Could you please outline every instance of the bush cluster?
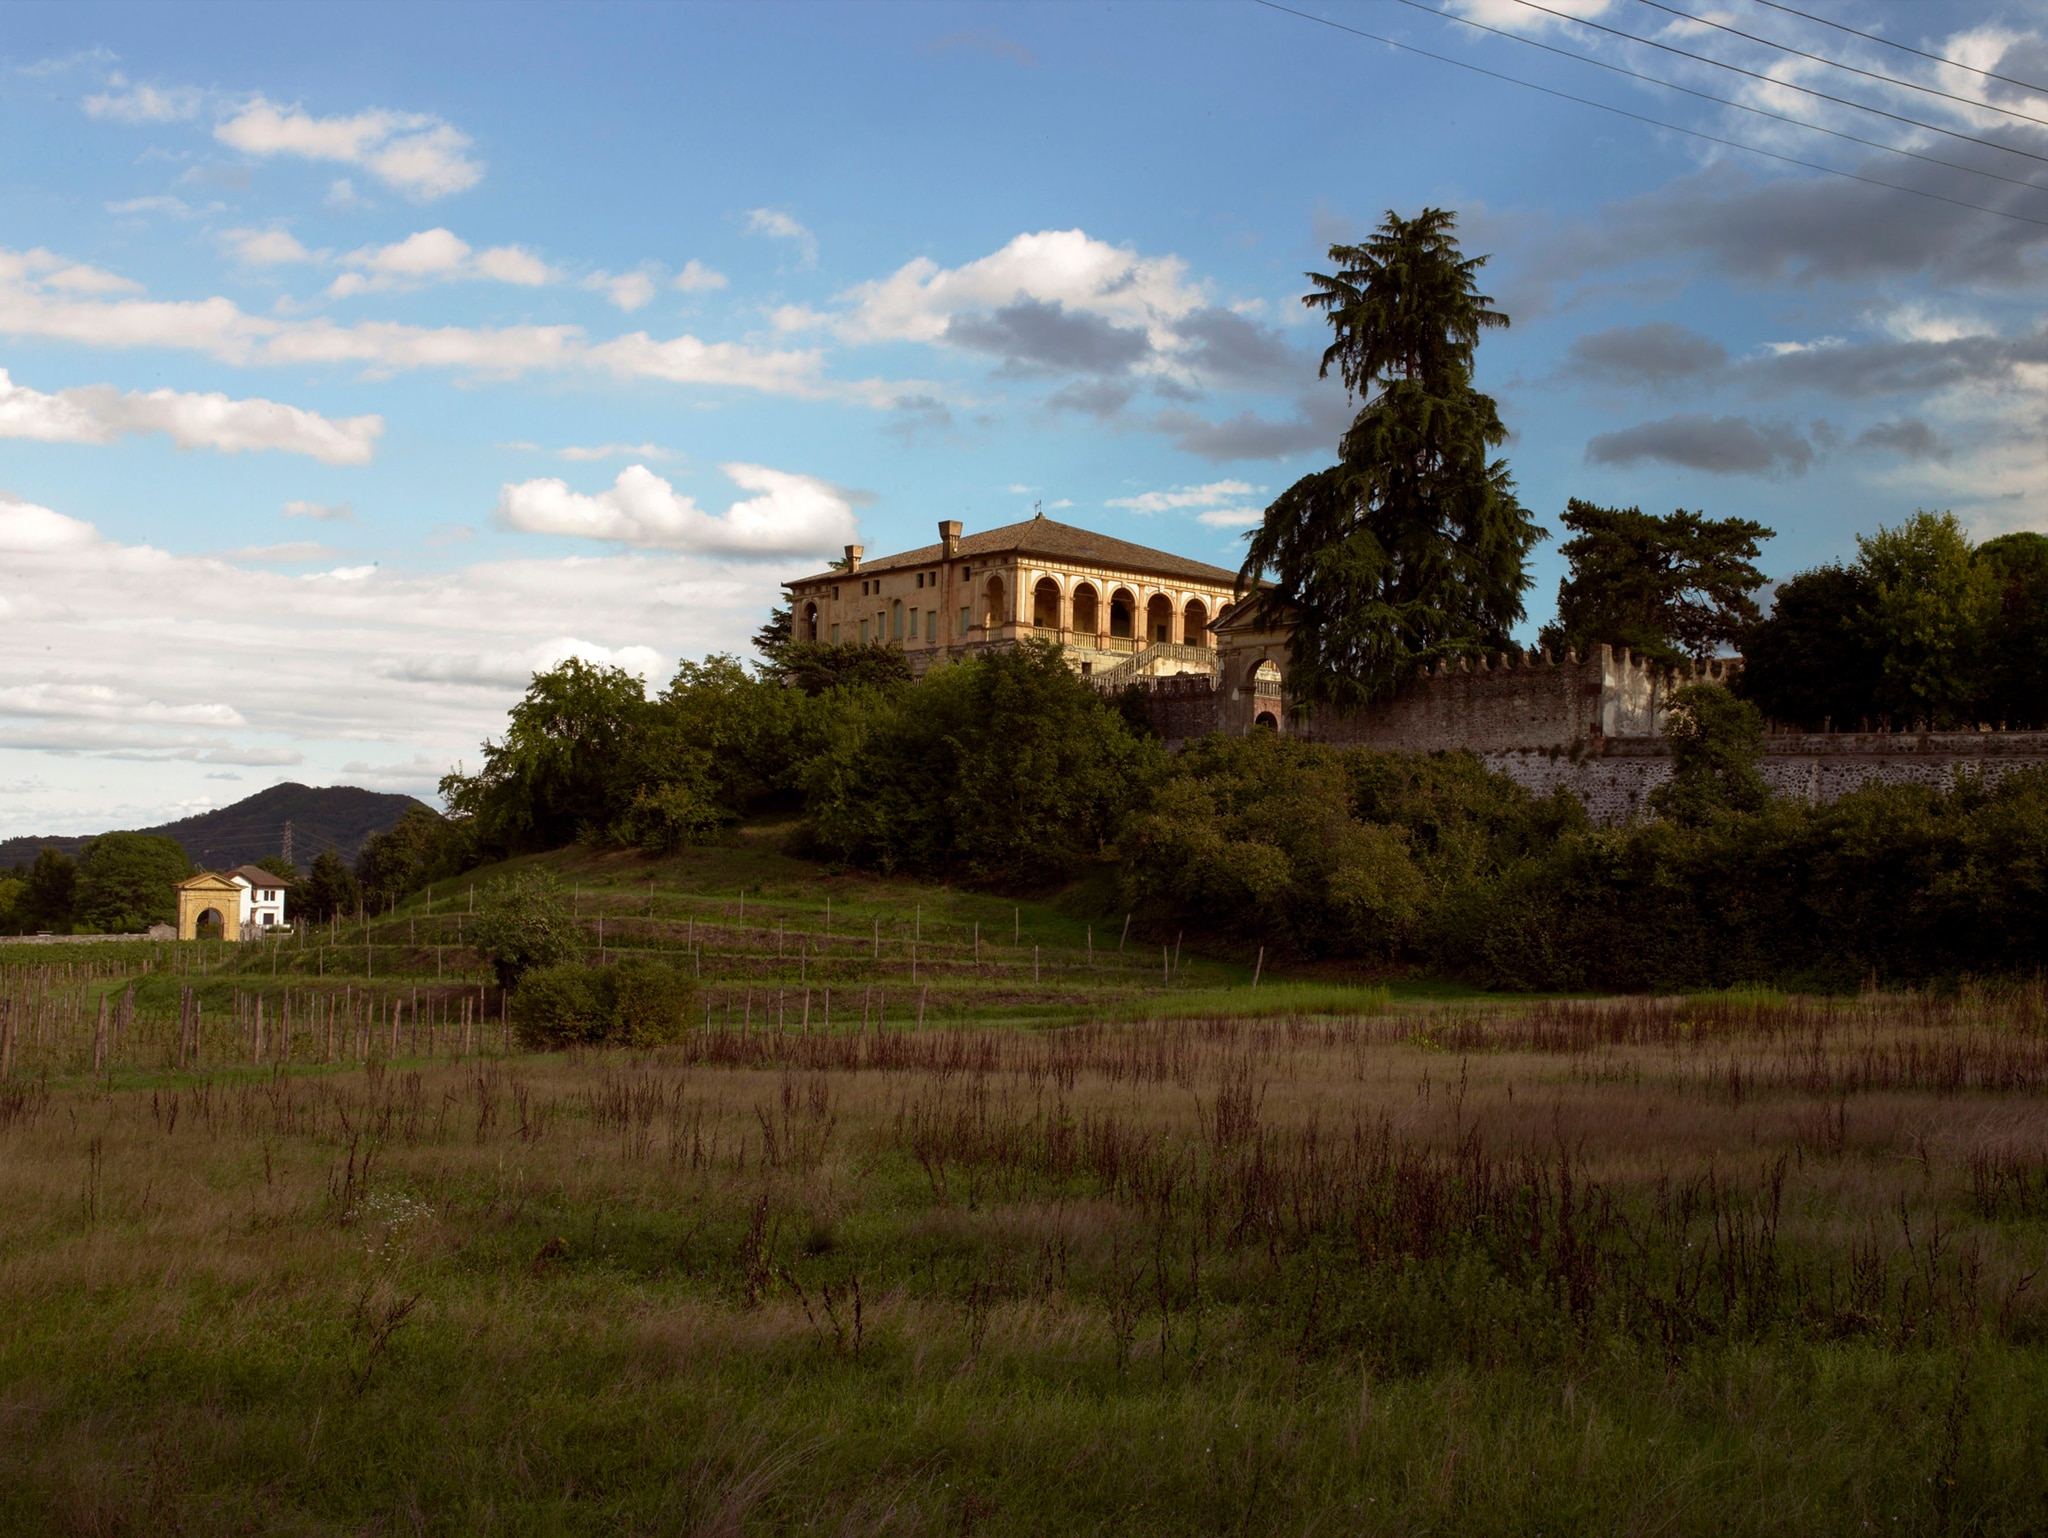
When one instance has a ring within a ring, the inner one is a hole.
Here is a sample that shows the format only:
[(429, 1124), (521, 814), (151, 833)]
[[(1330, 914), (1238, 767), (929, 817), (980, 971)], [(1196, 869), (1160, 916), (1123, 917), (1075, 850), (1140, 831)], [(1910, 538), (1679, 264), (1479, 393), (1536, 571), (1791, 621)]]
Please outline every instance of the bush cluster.
[(628, 960), (600, 967), (567, 962), (525, 973), (510, 999), (510, 1017), (522, 1044), (532, 1050), (554, 1050), (577, 1045), (614, 1045), (645, 1049), (680, 1039), (688, 1027), (693, 990), (690, 980), (669, 966), (654, 961)]
[(1410, 757), (1324, 747), (1271, 737), (1212, 738), (1181, 753), (1123, 841), (1127, 895), (1155, 921), (1289, 954), (1429, 969), (1511, 989), (1689, 989), (1771, 978), (1850, 986), (1870, 977), (1915, 980), (2036, 970), (2048, 924), (2048, 770), (2027, 770), (1989, 785), (1964, 775), (1945, 787), (1872, 785), (1820, 807), (1765, 795), (1754, 764), (1761, 729), (1754, 713), (1712, 685), (1681, 692), (1672, 727), (1675, 773), (1658, 797), (1659, 820), (1595, 829), (1569, 793), (1538, 798), (1463, 753)]
[(1140, 735), (1065, 665), (1055, 647), (1035, 644), (938, 668), (913, 684), (897, 651), (808, 645), (788, 670), (751, 673), (730, 656), (684, 664), (664, 693), (651, 701), (634, 675), (573, 660), (534, 679), (502, 742), (485, 744), (482, 769), (444, 780), (443, 792), (476, 859), (551, 849), (578, 839), (663, 853), (716, 836), (747, 813), (780, 810), (803, 815), (811, 853), (883, 869), (957, 874), (970, 879), (1040, 879), (1065, 875), (1103, 850), (1164, 757), (1157, 743)]

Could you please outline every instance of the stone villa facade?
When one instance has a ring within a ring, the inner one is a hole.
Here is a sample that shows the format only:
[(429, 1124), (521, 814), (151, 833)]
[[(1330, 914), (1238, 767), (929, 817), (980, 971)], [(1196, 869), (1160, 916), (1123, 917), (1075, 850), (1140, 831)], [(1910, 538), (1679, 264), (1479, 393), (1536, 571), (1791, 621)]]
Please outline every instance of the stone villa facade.
[(915, 675), (940, 661), (1036, 637), (1059, 643), (1079, 672), (1093, 678), (1213, 671), (1215, 624), (1231, 611), (1238, 595), (1236, 573), (1040, 517), (968, 536), (959, 521), (940, 522), (937, 544), (867, 562), (862, 546), (848, 545), (841, 568), (789, 582), (794, 637), (800, 641), (901, 645)]
[[(1671, 691), (1693, 681), (1730, 682), (1742, 666), (1738, 658), (1673, 672), (1602, 644), (1585, 655), (1513, 652), (1437, 668), (1407, 681), (1392, 697), (1351, 715), (1291, 712), (1284, 691), (1291, 625), (1265, 594), (1242, 591), (1236, 573), (1041, 518), (963, 538), (960, 522), (940, 523), (941, 543), (868, 564), (851, 545), (843, 568), (788, 583), (797, 640), (900, 643), (917, 675), (943, 660), (1038, 637), (1059, 642), (1075, 669), (1106, 691), (1139, 685), (1153, 726), (1171, 747), (1217, 731), (1240, 735), (1261, 727), (1337, 745), (1405, 752), (1466, 750), (1535, 792), (1571, 788), (1597, 820), (1611, 822), (1637, 815), (1671, 768), (1663, 733)], [(1774, 733), (1767, 738), (1763, 774), (1777, 791), (1828, 801), (1866, 782), (1943, 784), (1960, 769), (1994, 778), (2012, 769), (2048, 764), (2048, 733), (1984, 730), (1970, 732)]]

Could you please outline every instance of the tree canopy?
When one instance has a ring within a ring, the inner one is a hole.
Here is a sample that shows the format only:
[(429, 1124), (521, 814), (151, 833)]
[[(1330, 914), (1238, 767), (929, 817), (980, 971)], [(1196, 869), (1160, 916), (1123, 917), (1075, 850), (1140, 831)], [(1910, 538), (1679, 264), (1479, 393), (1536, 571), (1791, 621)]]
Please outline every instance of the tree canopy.
[(1698, 662), (1738, 643), (1761, 616), (1752, 594), (1768, 581), (1756, 564), (1760, 542), (1775, 532), (1756, 522), (1739, 518), (1713, 519), (1680, 508), (1667, 516), (1644, 514), (1639, 508), (1611, 509), (1573, 498), (1561, 520), (1574, 535), (1561, 546), (1571, 568), (1559, 587), (1557, 619), (1541, 631), (1539, 642), (1559, 654), (1570, 648), (1583, 654), (1598, 643), (1628, 647), (1635, 654), (1671, 667), (1689, 658)]
[(80, 868), (73, 913), (75, 922), (104, 933), (139, 933), (152, 924), (174, 921), (177, 909), (175, 884), (191, 874), (191, 863), (182, 845), (172, 837), (132, 832), (114, 832), (99, 836), (87, 846)]
[(1509, 324), (1475, 282), (1485, 257), (1464, 257), (1454, 237), (1455, 217), (1428, 207), (1411, 220), (1391, 212), (1366, 244), (1330, 247), (1335, 272), (1307, 274), (1315, 289), (1302, 302), (1324, 312), (1334, 334), (1319, 372), (1335, 371), (1364, 404), (1339, 445), (1339, 463), (1296, 482), (1267, 509), (1241, 572), (1248, 585), (1272, 574), (1276, 598), (1296, 615), (1288, 685), (1300, 699), (1350, 706), (1384, 695), (1406, 674), (1434, 660), (1506, 648), (1511, 627), (1523, 617), (1527, 554), (1543, 533), (1517, 501), (1505, 462), (1490, 455), (1507, 438), (1494, 401), (1473, 386), (1474, 355), (1481, 332)]

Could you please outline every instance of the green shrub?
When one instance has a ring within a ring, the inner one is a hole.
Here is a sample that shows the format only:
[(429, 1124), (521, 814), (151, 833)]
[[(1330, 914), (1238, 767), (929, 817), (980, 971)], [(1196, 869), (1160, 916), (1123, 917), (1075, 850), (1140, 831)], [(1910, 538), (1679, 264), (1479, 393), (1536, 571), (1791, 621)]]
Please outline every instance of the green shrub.
[(651, 961), (631, 960), (608, 966), (564, 964), (527, 971), (511, 998), (511, 1018), (522, 1045), (531, 1050), (552, 1050), (578, 1045), (606, 1044), (645, 1048), (679, 1039), (687, 1027), (692, 990), (690, 982), (673, 968)]
[(516, 987), (526, 972), (567, 963), (583, 949), (583, 937), (559, 882), (549, 871), (529, 870), (490, 883), (481, 891), (471, 935), (478, 952), (493, 965), (501, 987)]
[(690, 1006), (694, 991), (689, 979), (672, 967), (651, 961), (630, 960), (602, 970), (608, 977), (612, 999), (611, 1035), (607, 1039), (630, 1047), (645, 1048), (680, 1039), (688, 1027)]
[(511, 998), (511, 1019), (522, 1044), (530, 1049), (545, 1050), (601, 1041), (609, 1031), (611, 1008), (603, 982), (604, 969), (569, 963), (531, 970), (522, 977)]

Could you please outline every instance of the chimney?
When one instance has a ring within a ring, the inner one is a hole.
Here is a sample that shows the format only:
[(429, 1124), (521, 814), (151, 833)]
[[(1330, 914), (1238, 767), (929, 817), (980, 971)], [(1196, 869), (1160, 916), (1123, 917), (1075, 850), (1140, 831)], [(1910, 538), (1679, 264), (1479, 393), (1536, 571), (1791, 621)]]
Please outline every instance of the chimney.
[(958, 557), (963, 525), (960, 520), (942, 520), (938, 525), (945, 559), (950, 561)]
[(864, 551), (864, 545), (850, 544), (844, 547), (845, 555), (845, 570), (849, 573), (858, 572)]

